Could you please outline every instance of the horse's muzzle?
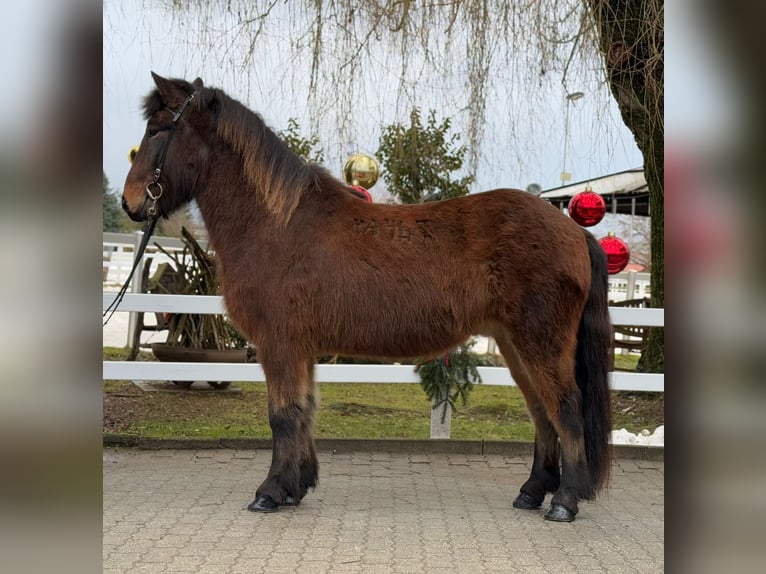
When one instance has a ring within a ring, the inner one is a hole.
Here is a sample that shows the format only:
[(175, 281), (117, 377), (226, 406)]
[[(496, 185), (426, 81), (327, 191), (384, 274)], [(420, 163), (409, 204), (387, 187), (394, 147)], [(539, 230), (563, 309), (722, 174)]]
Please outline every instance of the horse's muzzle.
[(143, 203), (141, 207), (137, 213), (131, 210), (126, 199), (123, 194), (121, 201), (122, 208), (131, 220), (138, 222), (144, 222), (147, 218), (146, 209)]

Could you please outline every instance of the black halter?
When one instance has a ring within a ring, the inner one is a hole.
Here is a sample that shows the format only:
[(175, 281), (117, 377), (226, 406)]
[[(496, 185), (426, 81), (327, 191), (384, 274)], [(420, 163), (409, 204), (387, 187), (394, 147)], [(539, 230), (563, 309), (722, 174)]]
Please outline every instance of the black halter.
[(157, 202), (163, 193), (163, 189), (159, 181), (169, 147), (170, 147), (175, 131), (175, 125), (185, 109), (195, 96), (193, 92), (183, 101), (177, 112), (165, 107), (165, 109), (173, 114), (172, 120), (172, 124), (169, 135), (165, 143), (158, 156), (157, 163), (153, 176), (153, 181), (146, 186), (146, 193), (148, 198), (152, 200), (152, 203), (147, 210), (150, 219), (158, 217)]
[(141, 243), (136, 253), (133, 265), (128, 277), (118, 292), (116, 297), (103, 313), (102, 317), (109, 315), (104, 322), (103, 327), (107, 324), (123, 299), (146, 248), (159, 218), (157, 207), (157, 202), (163, 194), (163, 188), (159, 181), (166, 156), (175, 132), (175, 124), (194, 97), (194, 92), (186, 97), (177, 111), (166, 108), (165, 109), (173, 114), (169, 136), (159, 154), (156, 167), (153, 174), (153, 181), (146, 186), (146, 195), (153, 202), (147, 209), (148, 216)]

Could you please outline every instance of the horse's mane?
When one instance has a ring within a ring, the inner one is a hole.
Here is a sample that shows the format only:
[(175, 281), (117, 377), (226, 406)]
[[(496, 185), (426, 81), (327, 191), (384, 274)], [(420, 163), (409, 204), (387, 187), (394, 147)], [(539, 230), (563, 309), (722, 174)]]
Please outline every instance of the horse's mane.
[(315, 168), (289, 149), (285, 143), (268, 127), (260, 116), (219, 90), (207, 88), (220, 103), (217, 120), (218, 134), (241, 158), (244, 174), (247, 180), (255, 189), (258, 195), (264, 202), (267, 209), (271, 212), (283, 223), (287, 223), (295, 210), (303, 194), (315, 181)]
[[(213, 106), (216, 111), (217, 134), (241, 159), (244, 176), (266, 208), (284, 225), (289, 221), (303, 194), (316, 183), (316, 178), (325, 171), (322, 167), (308, 163), (295, 153), (268, 127), (260, 116), (217, 88), (202, 88), (197, 95), (195, 106), (203, 109)], [(159, 93), (155, 90), (144, 99), (144, 114), (146, 119), (164, 107)]]

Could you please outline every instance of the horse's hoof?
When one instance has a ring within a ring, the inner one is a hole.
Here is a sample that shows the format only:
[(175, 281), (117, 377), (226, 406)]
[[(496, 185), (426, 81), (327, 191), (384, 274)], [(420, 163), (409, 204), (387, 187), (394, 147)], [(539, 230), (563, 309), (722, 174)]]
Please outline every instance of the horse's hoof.
[(266, 513), (271, 512), (277, 512), (279, 505), (274, 499), (269, 496), (265, 495), (261, 495), (256, 498), (256, 500), (249, 504), (247, 508), (251, 511), (256, 512), (262, 512)]
[(289, 496), (286, 496), (284, 501), (282, 504), (285, 506), (297, 506), (297, 504), (294, 498), (294, 497), (287, 495)]
[(547, 520), (558, 522), (570, 522), (574, 521), (576, 513), (570, 510), (561, 504), (557, 503), (551, 503), (550, 510), (543, 516)]
[(539, 508), (545, 498), (537, 498), (530, 495), (524, 492), (520, 492), (520, 493), (515, 499), (512, 504), (514, 508), (532, 510)]

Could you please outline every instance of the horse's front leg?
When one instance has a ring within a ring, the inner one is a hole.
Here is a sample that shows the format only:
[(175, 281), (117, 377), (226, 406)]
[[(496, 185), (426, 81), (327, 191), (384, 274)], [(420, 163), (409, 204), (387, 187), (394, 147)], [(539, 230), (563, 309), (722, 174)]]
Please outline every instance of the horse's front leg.
[(314, 445), (313, 424), (316, 407), (315, 388), (313, 377), (313, 361), (306, 360), (296, 364), (276, 365), (269, 361), (262, 364), (266, 375), (269, 406), (269, 420), (272, 432), (273, 445), (271, 466), (266, 478), (256, 491), (256, 498), (247, 508), (252, 511), (267, 512), (275, 511), (281, 505), (298, 505), (309, 489), (318, 484), (318, 462)]

